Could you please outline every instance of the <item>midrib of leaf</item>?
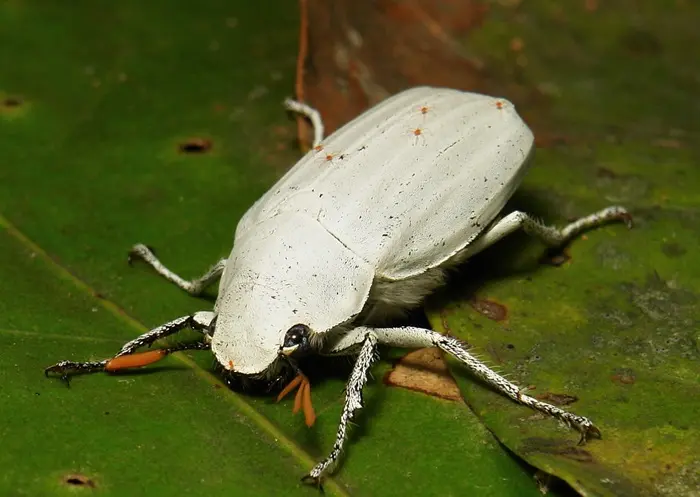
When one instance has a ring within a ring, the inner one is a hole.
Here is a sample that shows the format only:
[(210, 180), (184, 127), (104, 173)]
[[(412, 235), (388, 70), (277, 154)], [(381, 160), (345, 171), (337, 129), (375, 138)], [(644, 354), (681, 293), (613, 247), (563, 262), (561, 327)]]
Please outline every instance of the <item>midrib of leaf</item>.
[[(191, 369), (203, 380), (211, 385), (217, 385), (221, 387), (216, 389), (225, 399), (233, 404), (241, 414), (249, 418), (260, 430), (268, 435), (276, 444), (295, 458), (305, 466), (311, 467), (317, 462), (292, 440), (241, 396), (230, 389), (218, 378), (200, 367), (183, 353), (175, 353), (171, 356)], [(126, 311), (116, 304), (104, 298), (96, 298), (95, 290), (60, 264), (38, 245), (23, 233), (3, 215), (0, 213), (0, 227), (44, 262), (51, 273), (55, 276), (69, 282), (80, 291), (89, 295), (96, 303), (104, 308), (117, 318), (134, 328), (138, 335), (150, 330), (145, 325), (129, 315)], [(349, 492), (333, 480), (329, 478), (324, 480), (324, 490), (331, 495), (350, 497)], [(0, 330), (0, 333), (25, 333), (20, 330)], [(84, 337), (72, 337), (79, 339), (89, 339)]]

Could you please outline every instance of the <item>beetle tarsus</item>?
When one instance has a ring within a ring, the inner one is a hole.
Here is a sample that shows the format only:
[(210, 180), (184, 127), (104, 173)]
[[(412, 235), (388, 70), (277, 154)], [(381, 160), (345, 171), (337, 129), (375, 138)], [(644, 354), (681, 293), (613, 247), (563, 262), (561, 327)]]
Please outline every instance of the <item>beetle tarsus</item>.
[(46, 378), (51, 373), (55, 373), (60, 374), (60, 379), (69, 384), (69, 377), (76, 374), (85, 374), (104, 371), (107, 360), (91, 362), (79, 362), (69, 361), (65, 360), (48, 367), (44, 370)]
[(620, 214), (620, 219), (624, 222), (628, 229), (632, 229), (634, 227), (634, 223), (632, 215), (628, 212), (626, 211)]
[(128, 255), (128, 264), (133, 266), (133, 262), (138, 259), (150, 266), (160, 275), (180, 288), (194, 296), (198, 296), (208, 287), (220, 278), (226, 265), (226, 259), (221, 259), (215, 264), (203, 275), (199, 278), (191, 280), (186, 280), (166, 267), (156, 256), (152, 247), (140, 243), (133, 246)]
[(577, 426), (581, 434), (581, 436), (577, 445), (581, 446), (586, 444), (589, 439), (593, 438), (597, 439), (601, 439), (602, 435), (600, 431), (597, 427), (592, 424), (588, 424), (588, 425), (580, 427)]
[(325, 494), (323, 486), (321, 477), (315, 477), (310, 474), (307, 474), (301, 478), (301, 482), (307, 484), (315, 486), (321, 494)]

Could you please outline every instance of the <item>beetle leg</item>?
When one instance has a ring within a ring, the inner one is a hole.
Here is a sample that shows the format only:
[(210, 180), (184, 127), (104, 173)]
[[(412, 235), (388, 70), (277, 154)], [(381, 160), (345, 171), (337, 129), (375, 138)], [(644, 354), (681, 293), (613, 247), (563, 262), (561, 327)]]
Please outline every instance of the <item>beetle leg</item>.
[(463, 257), (468, 258), (492, 245), (509, 234), (521, 228), (527, 233), (538, 238), (549, 247), (561, 247), (565, 245), (582, 232), (602, 225), (612, 221), (624, 221), (630, 228), (633, 220), (627, 210), (619, 206), (612, 206), (579, 219), (561, 229), (545, 225), (536, 219), (523, 212), (517, 211), (511, 213), (497, 222), (464, 249)]
[(145, 333), (125, 344), (120, 351), (115, 357), (133, 353), (137, 349), (144, 346), (149, 346), (158, 340), (174, 334), (186, 328), (201, 332), (208, 336), (209, 326), (214, 317), (214, 313), (209, 311), (201, 311), (191, 315), (181, 317), (157, 327)]
[(346, 387), (346, 396), (334, 445), (328, 457), (316, 465), (307, 475), (303, 477), (302, 481), (319, 484), (324, 473), (333, 469), (341, 454), (346, 440), (348, 425), (357, 411), (363, 407), (362, 390), (367, 381), (368, 373), (371, 365), (377, 358), (377, 337), (370, 328), (355, 328), (363, 332), (360, 350)]
[(313, 148), (319, 147), (324, 137), (324, 125), (320, 114), (318, 110), (304, 103), (289, 98), (284, 100), (284, 107), (288, 110), (298, 113), (309, 119), (312, 125), (314, 133), (314, 137), (312, 147)]
[[(152, 345), (156, 341), (176, 333), (185, 328), (190, 328), (208, 335), (209, 326), (214, 317), (214, 313), (202, 311), (189, 316), (181, 317), (157, 327), (126, 343), (113, 358), (100, 361), (84, 362), (62, 361), (45, 369), (46, 377), (51, 373), (58, 373), (65, 381), (71, 373), (85, 373), (105, 371), (111, 361), (124, 356), (132, 354), (140, 347)], [(181, 350), (194, 349), (200, 350), (210, 348), (209, 343), (195, 342), (196, 343), (183, 344), (165, 349), (166, 352), (162, 353), (161, 358), (170, 353)], [(154, 361), (150, 360), (137, 365), (145, 365)], [(125, 368), (134, 366), (123, 366)], [(116, 367), (112, 369), (122, 369)]]
[(153, 268), (159, 274), (185, 291), (194, 296), (198, 296), (209, 286), (221, 276), (227, 263), (227, 259), (222, 259), (219, 261), (200, 278), (189, 281), (184, 279), (164, 266), (148, 246), (141, 244), (137, 244), (130, 250), (128, 259), (130, 265), (135, 258), (141, 259)]
[(477, 377), (499, 392), (519, 403), (553, 417), (581, 433), (580, 443), (584, 443), (589, 437), (600, 438), (600, 431), (587, 418), (570, 413), (560, 408), (523, 394), (519, 387), (491, 369), (468, 351), (466, 345), (455, 337), (445, 336), (431, 330), (414, 327), (401, 327), (397, 328), (371, 328), (379, 343), (397, 347), (411, 348), (432, 347), (437, 347), (451, 355), (463, 364)]

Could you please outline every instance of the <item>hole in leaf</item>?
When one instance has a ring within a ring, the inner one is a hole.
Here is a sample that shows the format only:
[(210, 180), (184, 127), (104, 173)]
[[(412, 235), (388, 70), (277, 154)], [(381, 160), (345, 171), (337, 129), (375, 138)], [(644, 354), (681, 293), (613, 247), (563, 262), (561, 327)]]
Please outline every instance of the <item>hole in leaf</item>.
[(13, 108), (18, 107), (22, 105), (22, 101), (20, 98), (16, 97), (6, 97), (2, 102), (2, 106), (8, 108)]
[(94, 481), (88, 477), (84, 475), (78, 474), (69, 474), (64, 477), (64, 483), (70, 486), (79, 487), (95, 488), (96, 485)]
[(184, 153), (193, 154), (204, 153), (211, 149), (212, 145), (211, 141), (207, 139), (199, 138), (192, 138), (183, 143), (180, 144), (179, 147), (180, 152)]

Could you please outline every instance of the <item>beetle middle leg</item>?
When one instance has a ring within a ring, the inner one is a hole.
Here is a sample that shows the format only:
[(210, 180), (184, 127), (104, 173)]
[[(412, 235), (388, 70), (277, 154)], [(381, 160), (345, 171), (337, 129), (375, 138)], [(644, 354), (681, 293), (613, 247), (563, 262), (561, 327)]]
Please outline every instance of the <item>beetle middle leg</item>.
[(62, 361), (45, 369), (46, 377), (51, 373), (59, 374), (63, 380), (67, 380), (70, 374), (106, 371), (113, 371), (146, 365), (156, 361), (171, 353), (184, 350), (207, 350), (211, 345), (207, 342), (198, 342), (181, 344), (159, 350), (158, 354), (141, 361), (121, 361), (121, 365), (114, 360), (128, 356), (133, 355), (139, 348), (152, 345), (155, 341), (172, 335), (186, 328), (201, 332), (207, 336), (214, 318), (214, 312), (203, 311), (187, 316), (181, 317), (157, 327), (124, 344), (118, 353), (112, 358), (99, 361), (78, 362), (70, 361)]
[(519, 211), (513, 212), (496, 222), (475, 240), (465, 248), (460, 257), (468, 258), (484, 250), (509, 234), (521, 228), (527, 233), (536, 237), (550, 247), (557, 248), (565, 245), (582, 232), (613, 221), (623, 221), (631, 228), (632, 217), (625, 208), (618, 206), (612, 206), (579, 219), (560, 229), (555, 227), (545, 225), (526, 213)]
[(145, 245), (141, 244), (136, 244), (129, 253), (129, 263), (131, 264), (134, 258), (138, 258), (144, 261), (150, 266), (159, 274), (185, 291), (194, 296), (198, 296), (221, 276), (227, 263), (227, 259), (222, 259), (219, 261), (200, 278), (188, 281), (184, 279), (163, 265), (155, 255), (152, 250)]

